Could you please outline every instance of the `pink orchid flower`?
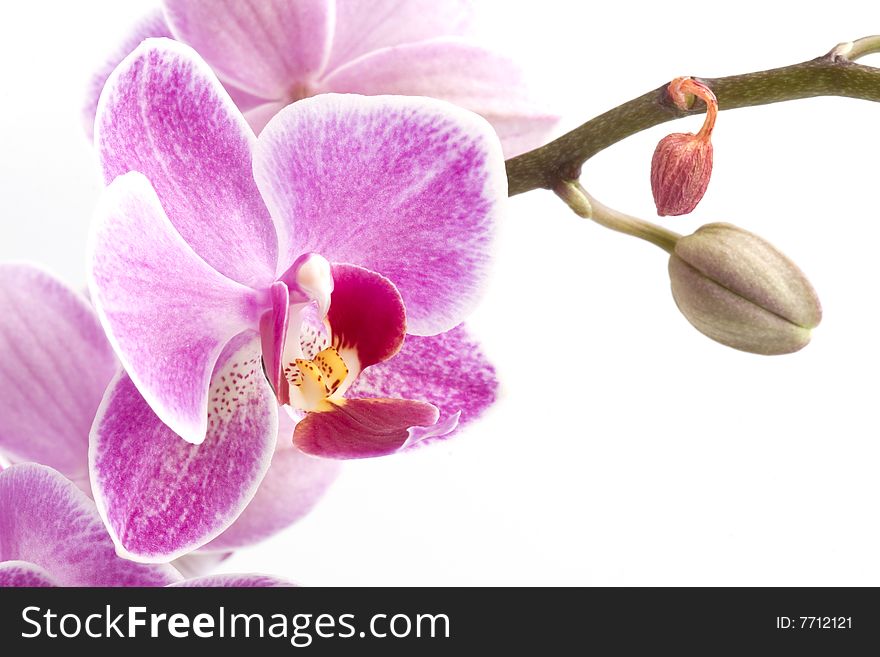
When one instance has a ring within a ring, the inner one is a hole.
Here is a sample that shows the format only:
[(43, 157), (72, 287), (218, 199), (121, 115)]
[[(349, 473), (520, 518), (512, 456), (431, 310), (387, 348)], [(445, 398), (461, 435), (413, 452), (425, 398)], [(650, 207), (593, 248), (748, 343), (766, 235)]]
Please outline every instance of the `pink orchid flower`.
[[(0, 263), (0, 344), (5, 355), (0, 370), (0, 453), (14, 463), (34, 462), (53, 467), (89, 495), (89, 436), (95, 415), (120, 366), (88, 301), (49, 274), (31, 265)], [(139, 530), (145, 543), (186, 523), (191, 527), (179, 536), (197, 539), (163, 557), (156, 552), (155, 561), (168, 561), (180, 557), (174, 565), (194, 574), (222, 559), (230, 552), (257, 543), (294, 524), (311, 510), (339, 474), (338, 462), (310, 457), (295, 449), (289, 440), (294, 422), (286, 418), (275, 436), (267, 470), (255, 489), (234, 495), (234, 504), (227, 507), (213, 497), (216, 488), (236, 489), (239, 478), (199, 480), (199, 463), (212, 457), (209, 449), (187, 446), (142, 405), (141, 424), (133, 427), (128, 440), (132, 445), (149, 440), (164, 454), (152, 461), (136, 459), (144, 453), (132, 450), (128, 473), (133, 493), (127, 498), (125, 535), (135, 536)], [(203, 516), (210, 516), (209, 530), (199, 537)], [(152, 522), (137, 526), (136, 519), (142, 516), (155, 518)], [(220, 452), (213, 458), (235, 458), (235, 452)], [(219, 513), (225, 522), (217, 525), (213, 518)], [(204, 485), (204, 490), (187, 489)], [(234, 450), (235, 444), (222, 446)], [(179, 471), (186, 464), (188, 472)]]
[[(337, 459), (390, 454), (429, 438), (451, 434), (462, 414), (471, 420), (495, 399), (495, 379), (491, 368), (458, 324), (477, 302), (486, 277), (495, 225), (506, 200), (503, 159), (497, 137), (483, 118), (437, 100), (328, 94), (289, 105), (256, 137), (207, 65), (188, 47), (170, 40), (148, 40), (124, 61), (108, 81), (99, 105), (95, 140), (108, 188), (97, 215), (90, 252), (90, 291), (101, 322), (126, 371), (109, 384), (91, 430), (90, 475), (96, 503), (120, 552), (140, 561), (167, 561), (212, 541), (237, 517), (268, 469), (279, 429), (278, 402), (295, 409), (294, 446), (307, 453)], [(377, 368), (374, 377), (359, 377), (367, 367)], [(422, 334), (403, 343), (406, 331)]]
[(180, 573), (169, 564), (140, 564), (118, 557), (92, 500), (72, 482), (50, 467), (33, 463), (21, 463), (0, 471), (0, 587), (99, 586), (260, 586), (294, 586), (290, 582), (263, 575), (220, 575), (184, 580)]
[(427, 96), (448, 101), (484, 116), (499, 134), (507, 158), (539, 146), (559, 119), (533, 98), (522, 70), (510, 59), (480, 46), (467, 38), (473, 31), (473, 3), (461, 0), (267, 0), (242, 3), (236, 0), (165, 0), (164, 9), (142, 20), (116, 54), (95, 74), (85, 109), (86, 128), (91, 132), (100, 91), (113, 68), (144, 39), (151, 37), (172, 37), (193, 47), (213, 68), (255, 131), (259, 132), (274, 115), (291, 102), (322, 93)]

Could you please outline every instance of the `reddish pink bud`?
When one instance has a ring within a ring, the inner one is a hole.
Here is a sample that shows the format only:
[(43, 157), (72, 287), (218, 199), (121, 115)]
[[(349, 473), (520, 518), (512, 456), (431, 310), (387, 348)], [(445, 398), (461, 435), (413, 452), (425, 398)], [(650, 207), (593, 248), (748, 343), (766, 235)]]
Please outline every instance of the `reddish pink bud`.
[(710, 139), (691, 134), (673, 133), (662, 139), (655, 150), (651, 166), (651, 185), (658, 216), (672, 216), (688, 214), (694, 210), (706, 191), (711, 175), (713, 159), (713, 149)]
[(707, 110), (703, 125), (698, 134), (673, 133), (661, 140), (654, 152), (651, 167), (651, 185), (657, 211), (660, 216), (688, 214), (693, 211), (702, 198), (708, 186), (712, 171), (713, 155), (711, 136), (718, 110), (717, 101), (712, 91), (702, 83), (688, 77), (680, 77), (670, 82), (667, 91), (674, 104), (681, 109), (687, 109), (692, 105), (694, 95), (706, 103)]

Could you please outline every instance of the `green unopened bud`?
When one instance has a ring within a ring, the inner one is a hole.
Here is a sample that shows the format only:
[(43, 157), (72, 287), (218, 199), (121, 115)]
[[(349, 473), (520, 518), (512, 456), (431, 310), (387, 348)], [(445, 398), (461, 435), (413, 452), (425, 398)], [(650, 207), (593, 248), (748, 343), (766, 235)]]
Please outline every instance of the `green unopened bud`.
[(811, 329), (817, 326), (821, 319), (821, 307), (815, 291), (800, 269), (773, 246), (758, 236), (730, 224), (715, 223), (703, 226), (691, 235), (679, 239), (671, 255), (669, 266), (673, 297), (682, 313), (700, 331), (714, 340), (739, 350), (768, 355), (791, 353), (800, 349), (809, 342)]

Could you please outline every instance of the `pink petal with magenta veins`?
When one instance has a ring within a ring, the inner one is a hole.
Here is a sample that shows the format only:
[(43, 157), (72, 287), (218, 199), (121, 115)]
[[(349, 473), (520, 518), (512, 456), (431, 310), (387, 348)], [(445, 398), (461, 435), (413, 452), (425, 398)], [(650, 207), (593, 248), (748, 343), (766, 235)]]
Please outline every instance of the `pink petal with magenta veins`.
[(94, 503), (70, 481), (51, 468), (33, 463), (16, 464), (0, 473), (0, 562), (6, 562), (6, 575), (21, 580), (29, 570), (31, 577), (38, 577), (61, 586), (162, 586), (181, 580), (180, 574), (168, 564), (150, 565), (135, 563), (118, 556), (102, 522)]
[(204, 440), (207, 424), (209, 382), (217, 359), (226, 344), (242, 331), (258, 329), (261, 312), (270, 304), (267, 293), (254, 290), (223, 276), (197, 255), (171, 225), (152, 186), (140, 173), (132, 172), (116, 179), (105, 191), (94, 223), (89, 256), (91, 297), (112, 346), (135, 385), (161, 420), (184, 439), (196, 444)]
[(95, 143), (106, 184), (131, 171), (138, 171), (150, 181), (170, 222), (190, 247), (213, 268), (239, 283), (265, 289), (275, 280), (278, 250), (275, 227), (252, 177), (252, 154), (256, 137), (210, 67), (189, 47), (169, 39), (148, 39), (126, 58), (111, 75), (99, 100), (95, 130)]
[(506, 181), (500, 144), (490, 125), (474, 114), (438, 100), (423, 98), (327, 94), (296, 102), (278, 113), (260, 134), (254, 156), (254, 176), (278, 227), (280, 263), (293, 262), (301, 253), (319, 253), (329, 261), (358, 265), (387, 277), (397, 287), (406, 306), (409, 333), (434, 334), (456, 326), (476, 306), (488, 274), (497, 222), (506, 208)]
[(199, 446), (185, 442), (158, 419), (125, 374), (110, 385), (92, 429), (90, 449), (91, 480), (96, 502), (106, 526), (120, 553), (133, 560), (145, 563), (166, 562), (182, 556), (212, 540), (232, 524), (250, 502), (268, 470), (278, 436), (277, 403), (262, 370), (259, 339), (255, 334), (243, 334), (231, 342), (218, 360), (211, 382), (210, 412), (207, 438)]
[(235, 522), (219, 536), (199, 550), (198, 554), (206, 553), (210, 555), (216, 550), (223, 552), (243, 548), (265, 540), (297, 522), (312, 510), (321, 499), (340, 473), (342, 465), (336, 461), (312, 457), (303, 453), (292, 445), (291, 438), (296, 423), (287, 412), (279, 412), (278, 442), (269, 470), (261, 483), (255, 496)]

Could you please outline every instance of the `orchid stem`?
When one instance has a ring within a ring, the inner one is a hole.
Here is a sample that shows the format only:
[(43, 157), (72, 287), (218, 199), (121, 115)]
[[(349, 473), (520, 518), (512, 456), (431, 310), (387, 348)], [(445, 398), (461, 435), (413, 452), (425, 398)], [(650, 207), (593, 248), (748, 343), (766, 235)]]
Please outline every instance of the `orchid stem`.
[(880, 53), (880, 35), (875, 35), (858, 39), (854, 41), (840, 43), (826, 55), (833, 58), (841, 59), (853, 62), (860, 58), (871, 54)]
[[(658, 88), (608, 111), (544, 146), (508, 160), (506, 164), (510, 196), (541, 188), (555, 189), (561, 181), (577, 180), (584, 163), (600, 151), (638, 132), (681, 117), (704, 112), (707, 106), (701, 101), (686, 109), (679, 108), (669, 99), (666, 82)], [(698, 78), (717, 98), (720, 110), (732, 109), (819, 96), (842, 96), (880, 102), (880, 68), (856, 64), (854, 59), (880, 51), (880, 34), (840, 44), (825, 55), (806, 62), (764, 71), (718, 78)]]
[(590, 195), (577, 180), (567, 180), (558, 182), (554, 189), (555, 193), (579, 216), (590, 219), (607, 228), (639, 238), (651, 243), (670, 253), (674, 250), (675, 244), (681, 236), (663, 227), (620, 212), (606, 206)]

